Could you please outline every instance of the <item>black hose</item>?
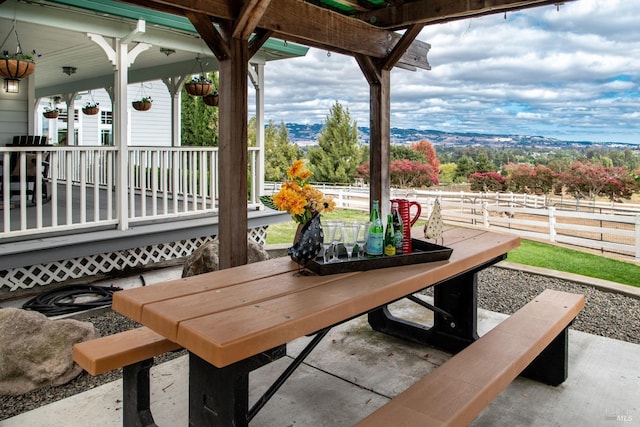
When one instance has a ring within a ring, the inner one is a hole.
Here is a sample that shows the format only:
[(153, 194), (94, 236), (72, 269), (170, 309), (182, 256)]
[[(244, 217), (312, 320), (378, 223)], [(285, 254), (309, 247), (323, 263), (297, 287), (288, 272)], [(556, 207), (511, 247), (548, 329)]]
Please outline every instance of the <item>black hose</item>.
[[(54, 316), (82, 311), (94, 308), (111, 305), (113, 292), (121, 290), (122, 289), (114, 286), (76, 285), (70, 285), (43, 293), (31, 299), (23, 304), (22, 309), (37, 311), (48, 316)], [(79, 303), (75, 302), (75, 298), (95, 295), (96, 298), (90, 301)]]

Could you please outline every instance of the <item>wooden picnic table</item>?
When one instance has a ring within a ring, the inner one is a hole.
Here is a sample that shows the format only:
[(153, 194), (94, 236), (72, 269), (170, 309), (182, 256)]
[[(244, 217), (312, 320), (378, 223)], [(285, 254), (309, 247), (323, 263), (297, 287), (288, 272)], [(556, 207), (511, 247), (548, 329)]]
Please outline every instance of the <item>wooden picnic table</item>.
[[(190, 355), (189, 384), (189, 425), (246, 425), (328, 331), (331, 327), (367, 313), (372, 327), (376, 330), (417, 342), (436, 346), (455, 352), (467, 346), (478, 338), (476, 328), (477, 312), (476, 273), (505, 258), (507, 253), (519, 245), (519, 237), (480, 230), (453, 228), (445, 230), (444, 245), (454, 249), (449, 260), (378, 269), (321, 276), (299, 274), (297, 265), (287, 257), (237, 267), (149, 286), (114, 293), (113, 309), (151, 329), (188, 350)], [(314, 338), (287, 370), (252, 408), (248, 407), (248, 372), (285, 355), (287, 342), (313, 334)], [(434, 304), (436, 308), (433, 326), (427, 327), (393, 317), (386, 308), (387, 304), (411, 295), (434, 285)], [(417, 238), (423, 233), (416, 229), (413, 236)]]

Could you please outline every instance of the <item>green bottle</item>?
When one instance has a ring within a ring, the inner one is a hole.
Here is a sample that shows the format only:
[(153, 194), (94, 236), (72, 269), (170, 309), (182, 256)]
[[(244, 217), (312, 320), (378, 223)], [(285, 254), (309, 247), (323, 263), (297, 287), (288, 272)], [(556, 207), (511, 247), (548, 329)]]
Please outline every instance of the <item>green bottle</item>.
[(384, 242), (384, 255), (389, 256), (396, 255), (395, 236), (393, 220), (392, 215), (389, 214), (387, 217), (387, 225), (385, 233)]
[(367, 242), (367, 255), (370, 257), (377, 257), (383, 255), (383, 238), (384, 230), (379, 211), (379, 203), (377, 200), (373, 202), (373, 207), (370, 216), (369, 236)]
[(404, 226), (398, 210), (398, 202), (394, 201), (392, 204), (392, 212), (393, 224), (395, 235), (395, 239), (396, 255), (402, 255), (404, 252), (403, 248), (404, 246)]

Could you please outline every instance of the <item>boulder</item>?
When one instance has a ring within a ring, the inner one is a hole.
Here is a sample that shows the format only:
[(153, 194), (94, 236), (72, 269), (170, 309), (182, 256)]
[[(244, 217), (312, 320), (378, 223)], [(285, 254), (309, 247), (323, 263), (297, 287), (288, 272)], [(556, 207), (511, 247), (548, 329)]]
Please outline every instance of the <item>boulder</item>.
[[(183, 267), (182, 278), (219, 270), (218, 256), (219, 246), (219, 240), (215, 239), (198, 247), (187, 259)], [(252, 263), (269, 259), (269, 255), (262, 246), (248, 238), (247, 248), (248, 263)]]
[(14, 308), (2, 308), (0, 312), (0, 388), (0, 395), (17, 395), (29, 392), (45, 385), (55, 386), (65, 384), (80, 374), (83, 370), (72, 360), (72, 348), (74, 344), (98, 337), (98, 333), (92, 323), (69, 319), (51, 320), (41, 313)]

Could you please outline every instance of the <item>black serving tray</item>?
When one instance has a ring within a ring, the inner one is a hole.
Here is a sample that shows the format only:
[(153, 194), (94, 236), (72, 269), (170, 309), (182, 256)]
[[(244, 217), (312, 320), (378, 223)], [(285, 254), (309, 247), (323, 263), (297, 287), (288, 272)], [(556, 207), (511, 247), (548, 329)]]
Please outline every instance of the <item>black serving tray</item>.
[(306, 268), (319, 275), (325, 275), (357, 271), (361, 271), (421, 263), (448, 260), (450, 257), (453, 249), (427, 242), (422, 240), (412, 239), (412, 245), (413, 249), (413, 253), (393, 256), (384, 256), (359, 260), (354, 256), (350, 262), (345, 253), (340, 254), (339, 261), (325, 263), (322, 256), (318, 257), (314, 260), (310, 261), (306, 264)]

